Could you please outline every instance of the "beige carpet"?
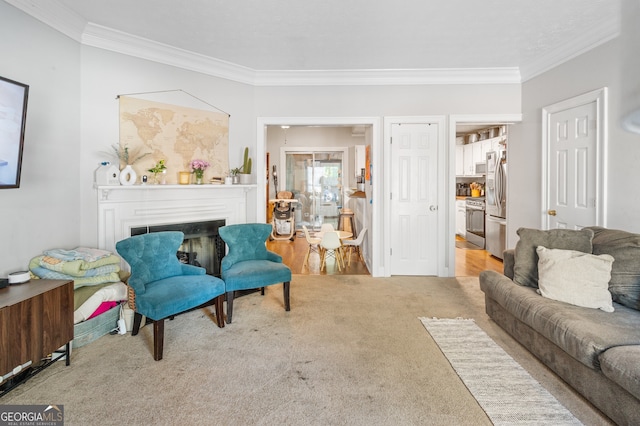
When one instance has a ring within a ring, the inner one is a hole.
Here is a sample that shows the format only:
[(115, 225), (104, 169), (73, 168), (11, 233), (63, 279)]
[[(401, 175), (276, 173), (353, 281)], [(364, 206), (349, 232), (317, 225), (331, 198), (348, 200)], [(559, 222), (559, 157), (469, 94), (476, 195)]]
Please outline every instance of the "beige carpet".
[(423, 327), (418, 317), (461, 317), (472, 318), (585, 424), (602, 424), (605, 420), (489, 320), (483, 312), (484, 304), (476, 278), (446, 279), (423, 277), (372, 278), (368, 276), (323, 276), (295, 275), (292, 282), (290, 313), (283, 310), (281, 285), (269, 287), (264, 297), (256, 293), (236, 299), (233, 324), (217, 329), (207, 310), (194, 311), (166, 322), (164, 360), (153, 362), (151, 351), (151, 327), (145, 327), (138, 336), (108, 335), (74, 351), (70, 368), (59, 362), (2, 398), (1, 404), (64, 404), (66, 425), (173, 425), (209, 424), (214, 425), (479, 425), (491, 423)]

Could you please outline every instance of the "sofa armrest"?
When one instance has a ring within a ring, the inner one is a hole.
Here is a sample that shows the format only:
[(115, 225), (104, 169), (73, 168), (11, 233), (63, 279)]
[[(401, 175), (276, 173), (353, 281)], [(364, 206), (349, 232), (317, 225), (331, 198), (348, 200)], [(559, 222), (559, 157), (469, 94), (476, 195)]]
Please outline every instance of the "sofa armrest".
[(515, 251), (514, 249), (513, 249), (508, 249), (503, 252), (503, 274), (513, 280), (514, 276)]

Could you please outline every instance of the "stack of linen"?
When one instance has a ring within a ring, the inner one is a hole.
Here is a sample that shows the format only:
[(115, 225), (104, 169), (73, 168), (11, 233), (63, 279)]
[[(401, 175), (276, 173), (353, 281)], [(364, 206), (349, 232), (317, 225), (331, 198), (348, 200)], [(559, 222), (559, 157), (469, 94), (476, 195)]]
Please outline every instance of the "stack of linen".
[(39, 278), (48, 279), (63, 279), (74, 280), (74, 290), (82, 287), (120, 281), (120, 258), (109, 251), (82, 247), (71, 250), (55, 249), (44, 251), (44, 255), (35, 257), (30, 261), (29, 268), (32, 273)]
[(47, 250), (40, 256), (33, 258), (29, 264), (29, 269), (35, 277), (45, 279), (62, 279), (74, 281), (74, 324), (87, 320), (111, 309), (127, 298), (127, 286), (121, 281), (120, 270), (121, 258), (111, 252), (92, 248), (79, 247), (72, 250), (57, 249)]

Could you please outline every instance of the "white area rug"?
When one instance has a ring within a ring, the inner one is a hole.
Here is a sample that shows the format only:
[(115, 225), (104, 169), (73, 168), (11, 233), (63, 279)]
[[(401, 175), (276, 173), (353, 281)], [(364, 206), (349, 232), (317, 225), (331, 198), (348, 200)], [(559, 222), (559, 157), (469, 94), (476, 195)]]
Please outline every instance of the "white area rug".
[(420, 320), (431, 335), (463, 382), (495, 425), (582, 425), (579, 421), (482, 330), (475, 323), (473, 319), (442, 319), (421, 317)]

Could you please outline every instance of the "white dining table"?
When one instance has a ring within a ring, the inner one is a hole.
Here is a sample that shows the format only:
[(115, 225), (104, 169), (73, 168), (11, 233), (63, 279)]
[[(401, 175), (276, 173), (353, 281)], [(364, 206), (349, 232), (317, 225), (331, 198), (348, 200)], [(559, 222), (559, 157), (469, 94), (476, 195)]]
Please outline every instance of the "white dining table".
[[(338, 233), (338, 236), (340, 240), (351, 238), (354, 234), (351, 232), (339, 230), (334, 230), (336, 231), (328, 231), (330, 232), (334, 232)], [(316, 232), (312, 235), (316, 238), (318, 238), (322, 239), (325, 232), (320, 231)]]

